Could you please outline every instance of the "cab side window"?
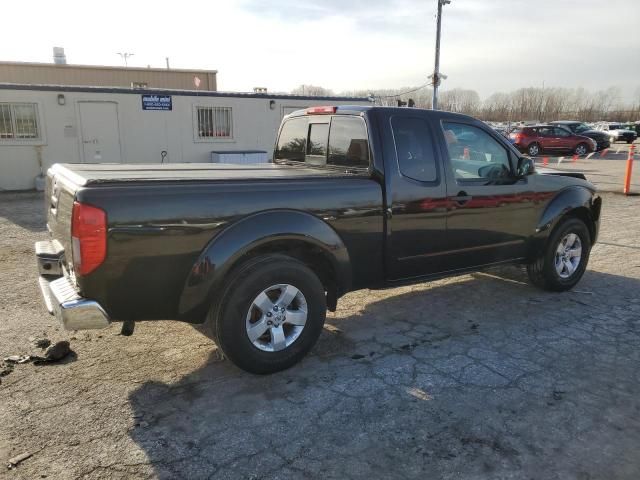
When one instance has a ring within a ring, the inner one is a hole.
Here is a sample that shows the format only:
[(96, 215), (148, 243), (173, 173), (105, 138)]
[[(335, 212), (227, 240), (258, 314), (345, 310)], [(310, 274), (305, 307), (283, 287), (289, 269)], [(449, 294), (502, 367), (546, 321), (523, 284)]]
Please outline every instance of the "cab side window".
[(474, 180), (496, 181), (511, 177), (511, 168), (507, 149), (485, 131), (475, 126), (450, 122), (443, 122), (444, 134), (447, 145), (450, 162), (457, 181)]
[(437, 180), (438, 176), (432, 140), (428, 124), (425, 120), (414, 117), (398, 117), (391, 118), (392, 129), (399, 168), (402, 175), (419, 181), (432, 182)]

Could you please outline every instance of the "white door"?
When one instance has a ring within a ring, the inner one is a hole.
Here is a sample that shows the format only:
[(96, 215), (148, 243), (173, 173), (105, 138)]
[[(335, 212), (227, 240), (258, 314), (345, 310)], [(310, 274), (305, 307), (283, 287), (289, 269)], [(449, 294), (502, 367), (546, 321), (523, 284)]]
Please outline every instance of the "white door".
[(83, 163), (121, 163), (121, 156), (117, 103), (113, 102), (84, 102), (79, 102), (81, 139)]

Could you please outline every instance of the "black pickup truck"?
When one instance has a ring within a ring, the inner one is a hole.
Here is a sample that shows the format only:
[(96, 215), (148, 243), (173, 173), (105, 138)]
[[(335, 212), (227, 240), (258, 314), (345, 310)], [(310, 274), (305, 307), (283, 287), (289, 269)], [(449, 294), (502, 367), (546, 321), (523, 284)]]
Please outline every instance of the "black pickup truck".
[(559, 292), (573, 287), (584, 273), (598, 230), (601, 200), (583, 174), (535, 171), (534, 164), (484, 123), (465, 115), (409, 108), (357, 107), (314, 107), (285, 117), (280, 128), (272, 163), (257, 165), (191, 164), (156, 165), (56, 164), (48, 172), (45, 199), (51, 241), (36, 243), (41, 288), (48, 308), (68, 330), (105, 327), (112, 321), (121, 321), (130, 333), (136, 320), (177, 319), (197, 324), (214, 339), (227, 356), (241, 368), (256, 373), (275, 372), (295, 364), (312, 348), (322, 329), (327, 309), (334, 311), (339, 297), (352, 290), (387, 288), (507, 263), (526, 264), (533, 284)]

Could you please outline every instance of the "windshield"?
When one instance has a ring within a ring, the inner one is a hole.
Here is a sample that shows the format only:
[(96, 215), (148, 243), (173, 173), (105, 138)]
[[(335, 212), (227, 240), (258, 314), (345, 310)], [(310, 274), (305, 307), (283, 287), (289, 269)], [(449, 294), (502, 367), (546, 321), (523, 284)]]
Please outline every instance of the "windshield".
[(571, 130), (572, 130), (576, 133), (584, 132), (590, 130), (591, 130), (591, 128), (585, 124), (583, 123), (575, 125), (575, 124), (570, 126)]

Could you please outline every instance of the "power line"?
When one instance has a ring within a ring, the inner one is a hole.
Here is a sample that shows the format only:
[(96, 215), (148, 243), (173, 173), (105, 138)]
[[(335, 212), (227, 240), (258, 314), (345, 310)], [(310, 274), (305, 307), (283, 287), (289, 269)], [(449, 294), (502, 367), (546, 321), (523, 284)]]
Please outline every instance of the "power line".
[(411, 93), (415, 92), (429, 86), (433, 86), (433, 81), (432, 83), (431, 81), (427, 83), (415, 88), (414, 89), (403, 92), (397, 94), (389, 95), (380, 95), (370, 94), (371, 97), (376, 98), (382, 99), (385, 98), (393, 98), (402, 96)]

